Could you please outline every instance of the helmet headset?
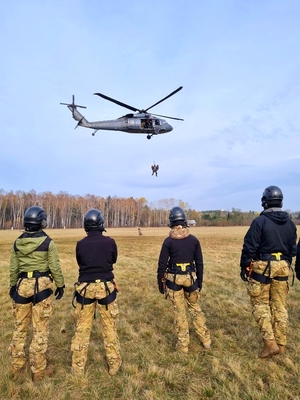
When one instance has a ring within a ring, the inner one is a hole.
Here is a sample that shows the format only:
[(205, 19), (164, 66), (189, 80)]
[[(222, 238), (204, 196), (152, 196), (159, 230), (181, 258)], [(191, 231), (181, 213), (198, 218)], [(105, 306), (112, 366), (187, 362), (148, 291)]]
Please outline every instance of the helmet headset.
[(169, 217), (169, 227), (171, 227), (180, 225), (184, 227), (188, 227), (188, 225), (184, 211), (179, 207), (173, 207), (170, 212)]
[(283, 198), (283, 194), (280, 188), (272, 185), (272, 186), (267, 187), (264, 191), (261, 200), (261, 204), (264, 209), (275, 207), (281, 208), (282, 206)]
[(46, 228), (47, 224), (47, 217), (45, 212), (41, 207), (37, 206), (34, 206), (30, 207), (25, 211), (23, 223), (24, 226), (26, 231), (38, 231), (38, 230)]
[(104, 224), (104, 218), (101, 212), (97, 209), (91, 209), (85, 214), (84, 219), (84, 228), (86, 232), (93, 231), (105, 231)]

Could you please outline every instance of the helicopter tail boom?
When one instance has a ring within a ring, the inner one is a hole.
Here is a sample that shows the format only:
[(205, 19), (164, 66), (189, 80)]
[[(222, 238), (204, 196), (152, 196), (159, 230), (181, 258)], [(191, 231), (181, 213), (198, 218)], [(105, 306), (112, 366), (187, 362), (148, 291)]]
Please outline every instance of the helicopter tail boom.
[(66, 105), (71, 112), (73, 117), (78, 123), (75, 128), (75, 130), (78, 126), (89, 127), (89, 123), (85, 118), (85, 117), (81, 115), (81, 113), (76, 109), (79, 108), (85, 108), (87, 107), (75, 104), (75, 97), (76, 96), (72, 95), (72, 103), (59, 103), (62, 105)]
[(74, 108), (70, 105), (68, 105), (69, 110), (72, 112), (72, 117), (73, 115), (74, 120), (78, 121), (78, 123), (75, 128), (75, 130), (78, 126), (89, 127), (89, 123), (83, 115), (75, 108)]

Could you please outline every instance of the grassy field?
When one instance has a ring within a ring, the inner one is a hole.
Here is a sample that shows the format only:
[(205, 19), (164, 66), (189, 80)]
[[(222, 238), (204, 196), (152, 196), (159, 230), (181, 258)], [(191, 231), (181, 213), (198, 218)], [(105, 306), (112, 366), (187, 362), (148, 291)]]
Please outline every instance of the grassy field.
[(20, 232), (16, 231), (0, 231), (0, 263), (1, 291), (0, 348), (2, 363), (2, 371), (0, 379), (0, 399), (41, 399), (46, 400), (129, 399), (161, 400), (168, 399), (237, 399), (266, 400), (300, 399), (300, 330), (299, 313), (300, 285), (298, 280), (290, 289), (288, 304), (290, 320), (288, 342), (286, 355), (274, 357), (268, 360), (262, 360), (257, 357), (262, 345), (257, 326), (252, 316), (245, 284), (239, 278), (239, 259), (246, 227), (230, 227), (218, 228), (194, 227), (189, 230), (201, 241), (205, 265), (201, 303), (212, 338), (212, 350), (204, 350), (191, 327), (191, 342), (189, 355), (184, 355), (175, 351), (176, 340), (173, 323), (173, 312), (171, 302), (158, 293), (156, 279), (157, 261), (162, 242), (168, 234), (169, 228), (142, 228), (143, 236), (139, 237), (136, 228), (108, 229), (107, 234), (116, 240), (119, 253), (118, 261), (115, 267), (115, 277), (120, 290), (118, 298), (120, 312), (118, 326), (123, 362), (120, 372), (114, 378), (108, 375), (104, 354), (99, 319), (94, 320), (87, 370), (84, 377), (74, 377), (70, 371), (71, 356), (70, 345), (75, 323), (72, 305), (73, 284), (77, 279), (78, 268), (75, 259), (75, 243), (85, 235), (84, 230), (45, 230), (56, 241), (66, 282), (66, 292), (62, 300), (54, 302), (54, 312), (51, 320), (48, 356), (49, 362), (55, 364), (56, 370), (53, 377), (38, 384), (32, 384), (29, 371), (21, 380), (14, 382), (9, 377), (10, 359), (8, 351), (13, 325), (10, 299), (8, 295), (9, 283), (9, 261), (11, 245)]

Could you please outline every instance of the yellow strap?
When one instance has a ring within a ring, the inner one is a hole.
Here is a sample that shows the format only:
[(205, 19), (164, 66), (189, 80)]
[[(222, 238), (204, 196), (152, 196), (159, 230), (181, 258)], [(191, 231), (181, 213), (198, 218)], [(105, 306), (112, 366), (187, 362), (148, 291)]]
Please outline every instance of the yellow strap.
[(276, 260), (278, 260), (279, 262), (280, 258), (280, 256), (283, 254), (280, 252), (276, 253), (271, 253), (272, 256), (275, 256)]
[(176, 263), (176, 266), (180, 267), (182, 271), (186, 271), (186, 267), (191, 265), (189, 264), (191, 263)]

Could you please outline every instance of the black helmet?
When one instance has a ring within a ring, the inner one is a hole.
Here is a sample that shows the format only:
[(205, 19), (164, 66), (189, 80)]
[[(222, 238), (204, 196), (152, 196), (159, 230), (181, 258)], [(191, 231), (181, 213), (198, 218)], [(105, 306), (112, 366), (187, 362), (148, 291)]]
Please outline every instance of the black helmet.
[(265, 209), (273, 207), (277, 207), (282, 208), (283, 194), (280, 188), (276, 186), (268, 186), (264, 191), (261, 200), (261, 204)]
[(24, 227), (28, 230), (33, 231), (37, 231), (37, 230), (46, 228), (47, 224), (47, 217), (45, 212), (41, 207), (37, 206), (33, 206), (28, 208), (25, 212), (24, 217)]
[(169, 225), (170, 227), (178, 225), (181, 225), (187, 227), (187, 223), (185, 214), (183, 210), (179, 207), (173, 207), (170, 212), (169, 217), (169, 221), (170, 221)]
[(91, 231), (103, 231), (105, 230), (104, 225), (104, 219), (102, 213), (97, 209), (91, 209), (85, 214), (84, 219), (84, 228), (86, 232)]

